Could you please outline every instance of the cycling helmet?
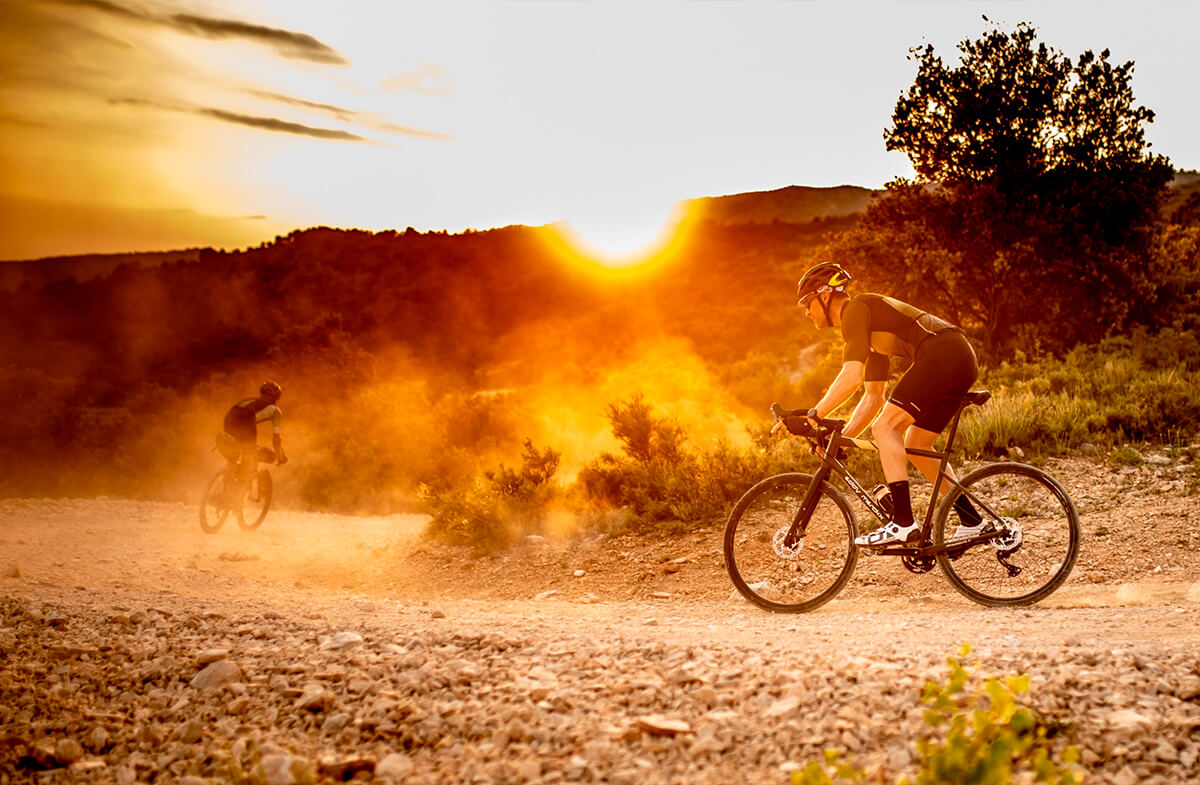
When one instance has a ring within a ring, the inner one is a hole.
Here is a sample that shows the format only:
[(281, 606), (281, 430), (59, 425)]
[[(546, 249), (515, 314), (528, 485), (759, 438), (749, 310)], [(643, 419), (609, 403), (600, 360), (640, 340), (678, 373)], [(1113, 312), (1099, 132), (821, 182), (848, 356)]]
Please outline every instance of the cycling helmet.
[(277, 399), (281, 397), (282, 391), (280, 385), (273, 381), (265, 381), (260, 388), (260, 395)]
[(801, 305), (806, 305), (805, 299), (811, 295), (819, 294), (825, 291), (834, 291), (845, 292), (845, 286), (852, 278), (851, 274), (839, 264), (831, 262), (825, 262), (813, 266), (804, 273), (798, 284), (797, 298)]

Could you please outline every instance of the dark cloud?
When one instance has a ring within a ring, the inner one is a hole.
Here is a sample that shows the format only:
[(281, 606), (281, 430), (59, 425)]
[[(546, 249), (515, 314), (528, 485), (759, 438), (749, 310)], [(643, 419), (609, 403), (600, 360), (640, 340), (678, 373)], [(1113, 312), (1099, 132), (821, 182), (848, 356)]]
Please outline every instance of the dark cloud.
[(349, 62), (335, 50), (307, 34), (249, 24), (234, 20), (216, 19), (185, 14), (178, 14), (170, 17), (170, 22), (176, 29), (210, 38), (240, 38), (266, 44), (275, 48), (283, 55), (325, 64), (344, 65)]
[(274, 132), (305, 136), (321, 139), (358, 142), (368, 142), (372, 140), (343, 130), (314, 127), (275, 118), (246, 115), (210, 107), (202, 107), (155, 101), (137, 98), (112, 98), (107, 102), (114, 105), (124, 105), (195, 114), (231, 123)]
[(166, 26), (183, 33), (213, 39), (240, 39), (269, 46), (283, 56), (307, 60), (323, 64), (345, 65), (349, 62), (334, 49), (308, 34), (253, 24), (231, 19), (220, 19), (190, 14), (156, 15), (141, 9), (106, 0), (42, 0), (47, 3), (89, 8), (100, 12), (130, 20)]
[(266, 130), (325, 139), (362, 142), (370, 140), (343, 130), (318, 128), (278, 119), (244, 115), (213, 108), (202, 108), (194, 110), (198, 114), (212, 117), (228, 122)]
[(328, 113), (343, 121), (349, 121), (351, 117), (360, 114), (355, 111), (332, 105), (309, 101), (268, 91), (253, 89), (245, 89), (245, 93), (261, 99)]
[(452, 137), (443, 133), (410, 127), (382, 121), (378, 116), (328, 104), (319, 103), (263, 90), (248, 89), (243, 92), (255, 97), (284, 104), (328, 113), (344, 122), (356, 122), (389, 134), (431, 139), (448, 140)]

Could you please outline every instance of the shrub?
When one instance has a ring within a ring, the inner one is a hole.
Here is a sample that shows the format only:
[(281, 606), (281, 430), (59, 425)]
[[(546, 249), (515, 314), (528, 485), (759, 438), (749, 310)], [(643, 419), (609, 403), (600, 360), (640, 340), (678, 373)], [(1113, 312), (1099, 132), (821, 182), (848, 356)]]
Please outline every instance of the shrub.
[(430, 536), (452, 544), (470, 545), (480, 549), (490, 549), (504, 546), (521, 536), (543, 530), (551, 503), (558, 496), (558, 489), (552, 480), (559, 466), (560, 454), (552, 449), (539, 450), (526, 438), (521, 468), (517, 471), (500, 464), (498, 469), (454, 482), (421, 486), (421, 498), (429, 506), (431, 517), (426, 530)]
[[(921, 702), (929, 707), (925, 713), (926, 733), (916, 741), (918, 770), (914, 781), (905, 776), (899, 782), (915, 785), (1008, 785), (1016, 781), (1073, 785), (1083, 780), (1077, 749), (1070, 747), (1061, 753), (1062, 763), (1054, 762), (1055, 750), (1050, 740), (1055, 729), (1039, 721), (1032, 711), (1020, 703), (1018, 696), (1030, 688), (1028, 675), (986, 679), (974, 692), (966, 689), (972, 673), (955, 657), (948, 658), (950, 673), (945, 685), (931, 680), (922, 691)], [(841, 761), (840, 750), (827, 750), (824, 762), (814, 762), (791, 775), (792, 785), (830, 785), (835, 779), (861, 783), (869, 781), (867, 772)], [(970, 646), (963, 646), (961, 656), (969, 654)]]

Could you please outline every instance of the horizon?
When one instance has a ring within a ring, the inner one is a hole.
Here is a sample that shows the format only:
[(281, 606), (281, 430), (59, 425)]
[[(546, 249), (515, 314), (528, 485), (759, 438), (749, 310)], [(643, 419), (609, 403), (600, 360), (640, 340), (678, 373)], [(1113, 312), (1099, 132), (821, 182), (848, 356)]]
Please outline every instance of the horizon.
[(307, 226), (451, 232), (568, 223), (592, 254), (620, 259), (670, 234), (675, 206), (687, 200), (776, 190), (791, 186), (876, 188), (912, 172), (903, 154), (885, 151), (882, 136), (897, 98), (916, 73), (907, 49), (928, 42), (946, 60), (957, 56), (956, 45), (989, 29), (983, 15), (1004, 30), (1029, 21), (1045, 44), (1071, 55), (1110, 48), (1114, 62), (1134, 61), (1135, 101), (1157, 113), (1146, 138), (1181, 171), (1200, 169), (1200, 101), (1188, 85), (1187, 38), (1200, 20), (1200, 7), (1152, 2), (1133, 20), (1116, 3), (870, 3), (848, 7), (819, 2), (755, 5), (724, 3), (527, 4), (514, 2), (389, 4), (211, 0), (176, 1), (20, 0), (0, 4), (1, 70), (7, 111), (0, 113), (0, 259), (11, 261), (81, 255), (252, 247)]

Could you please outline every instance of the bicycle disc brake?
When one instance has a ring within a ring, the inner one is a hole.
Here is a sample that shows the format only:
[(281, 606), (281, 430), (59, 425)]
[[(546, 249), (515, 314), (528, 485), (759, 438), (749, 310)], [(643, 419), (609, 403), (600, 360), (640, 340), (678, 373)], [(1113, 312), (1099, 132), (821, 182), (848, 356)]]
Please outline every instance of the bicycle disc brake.
[(786, 542), (791, 528), (790, 526), (785, 526), (776, 531), (772, 539), (772, 546), (775, 553), (781, 558), (791, 560), (795, 558), (803, 548), (803, 538), (799, 536), (793, 544), (789, 546)]
[(992, 540), (993, 545), (1001, 556), (1009, 556), (1020, 548), (1023, 542), (1023, 532), (1018, 522), (1014, 518), (1004, 517), (1000, 523), (1001, 534)]

